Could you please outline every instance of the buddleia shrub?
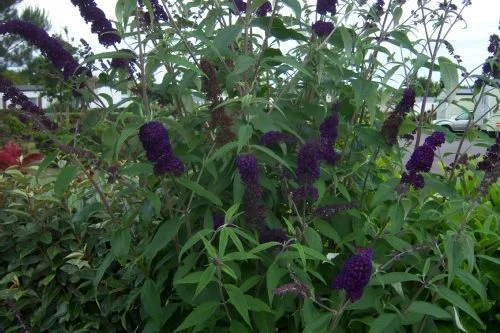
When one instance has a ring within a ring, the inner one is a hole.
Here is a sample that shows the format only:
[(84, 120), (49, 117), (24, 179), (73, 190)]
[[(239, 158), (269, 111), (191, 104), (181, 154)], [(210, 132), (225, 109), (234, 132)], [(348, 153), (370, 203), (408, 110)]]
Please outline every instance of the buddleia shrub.
[[(423, 71), (430, 83), (440, 75), (446, 96), (440, 104), (451, 100), (459, 86), (469, 85), (474, 91), (472, 102), (476, 111), (483, 98), (497, 94), (498, 36), (483, 36), (490, 55), (479, 76), (465, 71), (448, 38), (448, 30), (458, 28), (471, 2), (403, 1), (243, 1), (117, 1), (115, 22), (92, 1), (73, 1), (94, 37), (107, 51), (93, 50), (80, 57), (51, 35), (22, 21), (0, 22), (1, 35), (17, 34), (36, 46), (59, 71), (63, 100), (58, 102), (71, 110), (71, 122), (35, 106), (7, 79), (1, 78), (0, 87), (11, 113), (31, 129), (37, 148), (11, 150), (12, 143), (0, 152), (0, 328), (5, 331), (62, 332), (215, 332), (401, 332), (494, 331), (497, 324), (498, 279), (499, 169), (498, 142), (477, 130), (472, 119), (463, 137), (428, 123), (426, 98), (417, 110), (415, 87)], [(462, 151), (465, 137), (485, 149), (484, 155), (471, 156)], [(103, 84), (123, 93), (121, 101), (115, 103), (111, 95), (94, 91)], [(460, 142), (451, 161), (445, 151), (452, 141)], [(23, 163), (23, 157), (42, 152), (41, 160)], [(416, 29), (427, 31), (426, 39), (414, 37)], [(431, 85), (419, 88), (428, 96)], [(498, 99), (490, 111), (498, 110)]]

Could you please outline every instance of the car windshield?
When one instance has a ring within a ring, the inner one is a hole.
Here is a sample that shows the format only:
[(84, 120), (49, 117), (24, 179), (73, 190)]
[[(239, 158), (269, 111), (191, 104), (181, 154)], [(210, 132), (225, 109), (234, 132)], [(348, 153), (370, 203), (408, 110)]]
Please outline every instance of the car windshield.
[(466, 113), (461, 114), (455, 118), (457, 119), (455, 120), (468, 120), (470, 119), (470, 115), (467, 111)]

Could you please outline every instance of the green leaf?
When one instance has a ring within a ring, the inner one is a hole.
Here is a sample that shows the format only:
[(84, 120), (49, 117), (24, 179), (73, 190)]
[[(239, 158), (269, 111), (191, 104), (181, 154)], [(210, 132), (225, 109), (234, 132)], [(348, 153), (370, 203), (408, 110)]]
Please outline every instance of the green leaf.
[(293, 173), (294, 173), (293, 169), (289, 166), (289, 164), (271, 150), (265, 147), (257, 145), (252, 145), (251, 148), (254, 148), (261, 151), (265, 153), (277, 161)]
[(408, 37), (406, 33), (401, 31), (391, 31), (390, 36), (394, 38), (392, 39), (388, 39), (388, 41), (395, 45), (400, 46), (416, 54), (417, 54), (412, 42)]
[(224, 157), (227, 157), (229, 152), (237, 147), (238, 147), (238, 142), (233, 141), (228, 143), (224, 145), (218, 149), (206, 160), (206, 165), (214, 160)]
[(217, 254), (216, 250), (213, 245), (209, 241), (204, 238), (202, 238), (202, 240), (204, 244), (206, 250), (208, 254), (211, 258), (217, 258)]
[(219, 233), (219, 252), (218, 256), (221, 258), (224, 257), (225, 252), (229, 237), (228, 230), (228, 228), (222, 228), (222, 229)]
[(187, 241), (185, 243), (181, 249), (180, 253), (179, 254), (179, 261), (184, 253), (191, 248), (195, 244), (203, 238), (209, 234), (213, 232), (213, 230), (208, 229), (204, 229), (202, 230), (201, 230), (195, 234)]
[(400, 202), (396, 204), (391, 206), (389, 210), (388, 214), (391, 220), (391, 231), (394, 235), (395, 234), (399, 233), (403, 226), (405, 221), (405, 212)]
[[(277, 17), (273, 17), (271, 26), (270, 31), (270, 35), (281, 41), (291, 40), (289, 39), (295, 40), (308, 41), (308, 37), (298, 32), (294, 29), (286, 27), (281, 19)], [(252, 20), (251, 25), (256, 26), (264, 30), (267, 30), (269, 26), (271, 21), (271, 17), (259, 17), (261, 18), (256, 18)]]
[(463, 310), (479, 323), (484, 330), (484, 325), (472, 307), (468, 304), (466, 300), (459, 295), (453, 291), (443, 286), (434, 286), (434, 290), (443, 298), (447, 300), (452, 304)]
[(230, 324), (229, 331), (229, 333), (247, 333), (249, 332), (247, 328), (243, 324), (238, 321), (233, 319)]
[(398, 327), (400, 326), (400, 322), (399, 318), (396, 314), (390, 313), (383, 313), (372, 322), (369, 333), (388, 333), (395, 332)]
[(245, 252), (243, 245), (238, 237), (234, 231), (230, 228), (226, 228), (229, 235), (231, 239), (237, 248), (239, 252)]
[(441, 75), (441, 81), (443, 82), (445, 90), (450, 93), (458, 84), (459, 79), (458, 70), (457, 66), (450, 60), (445, 57), (438, 57), (439, 68)]
[(364, 105), (367, 107), (370, 118), (370, 124), (372, 124), (375, 118), (375, 114), (376, 110), (378, 96), (377, 91), (378, 86), (375, 82), (358, 79), (352, 81), (352, 86), (354, 90), (356, 108), (359, 109)]
[(350, 55), (352, 53), (353, 41), (351, 34), (348, 29), (343, 26), (340, 26), (338, 29), (340, 32), (344, 46), (345, 53), (346, 55)]
[(291, 9), (294, 13), (296, 18), (299, 19), (300, 19), (301, 15), (301, 6), (298, 0), (283, 0), (283, 3)]
[(114, 152), (113, 157), (117, 160), (122, 147), (125, 142), (133, 133), (137, 131), (137, 129), (143, 124), (138, 124), (136, 123), (124, 128), (116, 140), (114, 144)]
[(115, 256), (120, 258), (123, 257), (127, 256), (130, 248), (131, 240), (131, 234), (129, 229), (121, 229), (116, 232), (113, 236), (111, 240), (111, 248)]
[(341, 238), (335, 229), (327, 222), (323, 220), (318, 220), (314, 222), (314, 224), (318, 231), (325, 236), (333, 240), (336, 244), (340, 244), (342, 243), (342, 239)]
[(436, 176), (425, 173), (424, 176), (426, 186), (427, 186), (433, 189), (446, 198), (451, 198), (455, 196), (457, 192), (456, 191), (454, 187), (448, 184), (444, 183), (436, 178)]
[(284, 55), (286, 56), (276, 56), (265, 58), (265, 62), (267, 63), (271, 63), (276, 62), (283, 63), (291, 67), (292, 68), (297, 70), (306, 76), (312, 79), (312, 75), (301, 62), (297, 61), (294, 57)]
[(247, 55), (242, 55), (237, 57), (235, 63), (233, 71), (228, 75), (237, 75), (245, 72), (246, 71), (255, 64), (256, 61), (255, 58)]
[(470, 273), (462, 270), (458, 270), (456, 273), (457, 277), (466, 285), (470, 287), (473, 290), (480, 296), (483, 301), (487, 301), (487, 295), (486, 290), (483, 284), (475, 277)]
[(214, 39), (214, 45), (221, 54), (225, 54), (227, 50), (229, 45), (239, 36), (242, 30), (243, 26), (239, 24), (234, 25), (230, 26), (220, 29)]
[(320, 235), (319, 235), (317, 231), (310, 227), (306, 227), (304, 231), (304, 236), (306, 241), (309, 246), (310, 247), (320, 253), (322, 252), (323, 248), (322, 240)]
[(161, 291), (155, 282), (151, 279), (147, 279), (144, 284), (141, 290), (141, 303), (146, 313), (156, 321), (161, 321), (162, 315), (161, 299), (160, 298)]
[(360, 140), (365, 144), (369, 146), (379, 147), (384, 149), (388, 147), (388, 146), (380, 132), (370, 127), (357, 127), (355, 130), (359, 136)]
[(447, 286), (450, 287), (455, 277), (456, 272), (461, 264), (463, 257), (463, 250), (461, 244), (457, 239), (457, 234), (449, 230), (446, 235), (445, 249), (445, 253), (447, 258), (448, 264), (448, 282)]
[(482, 258), (498, 265), (500, 265), (500, 260), (499, 258), (495, 258), (490, 256), (480, 254), (478, 255), (477, 256), (477, 257)]
[(242, 147), (246, 145), (249, 141), (252, 136), (253, 132), (253, 129), (251, 125), (244, 125), (239, 128), (238, 135), (238, 153), (241, 151)]
[(281, 278), (286, 274), (287, 274), (287, 270), (278, 267), (277, 264), (274, 263), (270, 265), (266, 274), (266, 279), (269, 301), (270, 305), (271, 304), (273, 300), (273, 291), (278, 285)]
[(238, 312), (249, 326), (252, 327), (249, 316), (248, 311), (248, 304), (244, 294), (237, 286), (229, 284), (225, 284), (224, 287), (229, 296), (229, 302), (235, 307)]
[(155, 235), (146, 250), (144, 255), (150, 262), (158, 252), (166, 247), (170, 242), (177, 234), (179, 228), (179, 224), (178, 220), (170, 220), (161, 224), (155, 234)]
[(426, 315), (429, 315), (439, 319), (450, 319), (451, 315), (447, 312), (436, 305), (431, 303), (420, 301), (414, 301), (408, 309), (407, 311)]
[(127, 163), (127, 166), (122, 169), (122, 175), (129, 176), (135, 176), (142, 175), (144, 174), (149, 175), (153, 173), (153, 165), (150, 163), (140, 162), (138, 163)]
[(78, 168), (71, 166), (65, 166), (60, 172), (55, 183), (54, 188), (54, 192), (57, 197), (62, 197), (64, 193), (68, 188), (70, 184), (70, 183), (76, 176), (78, 172)]
[(245, 297), (248, 305), (248, 309), (251, 311), (258, 312), (267, 312), (272, 313), (272, 311), (268, 304), (265, 303), (261, 300), (252, 296), (244, 294)]
[(45, 170), (54, 160), (57, 156), (58, 152), (54, 152), (52, 153), (47, 155), (39, 165), (38, 168), (36, 176), (36, 180), (38, 183), (39, 174), (40, 176), (41, 172)]
[(218, 206), (222, 206), (222, 202), (216, 195), (209, 191), (204, 188), (200, 185), (199, 184), (187, 179), (178, 179), (178, 182), (182, 184), (185, 187), (191, 190), (200, 196), (205, 198), (212, 202), (214, 204)]
[(106, 256), (98, 268), (95, 276), (93, 280), (93, 287), (97, 287), (101, 280), (104, 275), (105, 272), (109, 267), (114, 260), (115, 256), (114, 254), (111, 250)]
[(209, 301), (211, 302), (204, 303), (199, 306), (192, 311), (183, 321), (179, 327), (174, 331), (177, 332), (203, 323), (210, 319), (217, 310), (220, 305), (219, 301)]
[(196, 271), (176, 280), (174, 280), (174, 285), (179, 284), (195, 284), (199, 282), (204, 272), (200, 271)]
[(212, 264), (210, 264), (200, 277), (193, 299), (200, 294), (199, 293), (203, 291), (206, 287), (212, 280), (214, 276), (216, 271), (216, 267)]
[(96, 60), (103, 59), (122, 58), (129, 59), (134, 59), (135, 57), (133, 53), (125, 51), (112, 51), (108, 52), (105, 52), (97, 54), (92, 55), (85, 58), (83, 64), (85, 64), (93, 62)]
[(420, 281), (420, 278), (416, 275), (410, 273), (402, 272), (391, 272), (386, 274), (378, 275), (375, 277), (370, 281), (370, 285), (380, 285), (391, 284), (400, 282), (415, 281)]
[(153, 55), (150, 55), (151, 58), (160, 60), (181, 66), (186, 68), (197, 73), (199, 74), (197, 75), (203, 75), (203, 71), (202, 71), (193, 63), (192, 63), (184, 57), (177, 56), (166, 52), (160, 52)]

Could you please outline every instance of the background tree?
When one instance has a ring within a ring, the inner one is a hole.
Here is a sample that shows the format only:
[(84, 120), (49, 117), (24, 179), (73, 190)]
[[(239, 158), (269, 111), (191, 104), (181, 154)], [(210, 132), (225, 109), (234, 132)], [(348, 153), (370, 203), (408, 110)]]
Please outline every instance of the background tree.
[[(13, 35), (7, 36), (0, 36), (0, 71), (3, 71), (9, 67), (16, 66), (23, 66), (31, 60), (35, 54), (36, 50), (32, 45), (25, 43), (23, 39)], [(19, 19), (33, 23), (45, 30), (50, 30), (51, 26), (47, 13), (43, 10), (37, 7), (27, 7), (20, 12), (14, 7), (22, 1), (17, 0), (7, 0), (0, 3), (0, 20), (3, 21), (15, 19)]]
[[(427, 82), (427, 78), (423, 77), (418, 77), (415, 84), (415, 88), (416, 96), (424, 96)], [(444, 87), (442, 81), (438, 81), (440, 82), (431, 82), (428, 95), (430, 97), (435, 97), (439, 95), (443, 89)]]

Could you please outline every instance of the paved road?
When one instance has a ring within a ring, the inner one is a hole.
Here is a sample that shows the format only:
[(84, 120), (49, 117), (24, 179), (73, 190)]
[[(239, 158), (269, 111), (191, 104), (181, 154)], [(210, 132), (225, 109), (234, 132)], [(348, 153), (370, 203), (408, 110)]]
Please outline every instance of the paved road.
[[(436, 151), (437, 157), (434, 161), (431, 172), (443, 174), (443, 167), (441, 161), (447, 166), (454, 161), (455, 157), (460, 141), (462, 137), (461, 134), (457, 134), (457, 138), (453, 143), (446, 142)], [(461, 154), (466, 153), (470, 156), (470, 155), (479, 154), (483, 155), (486, 151), (487, 147), (478, 146), (477, 144), (484, 141), (476, 141), (474, 146), (469, 140), (464, 139), (464, 141), (460, 150)], [(406, 164), (412, 153), (414, 149), (414, 142), (413, 145), (407, 147), (408, 152), (405, 155), (404, 163)], [(423, 135), (421, 139), (421, 145), (425, 139), (429, 135)], [(494, 144), (492, 138), (488, 143), (488, 145)]]

